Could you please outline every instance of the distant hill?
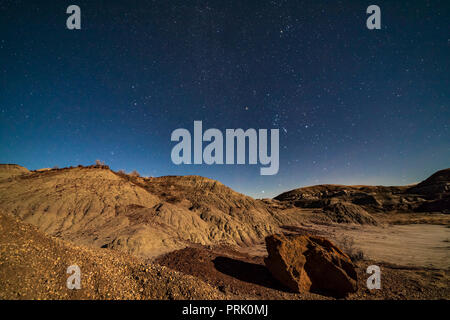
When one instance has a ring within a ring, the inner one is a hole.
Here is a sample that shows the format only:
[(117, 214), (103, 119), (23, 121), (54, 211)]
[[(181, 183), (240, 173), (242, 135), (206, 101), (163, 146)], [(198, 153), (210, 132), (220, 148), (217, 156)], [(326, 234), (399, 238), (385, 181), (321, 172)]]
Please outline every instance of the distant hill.
[(440, 194), (450, 193), (450, 168), (447, 169), (441, 170), (435, 173), (425, 180), (407, 190), (408, 193), (427, 195), (431, 198), (439, 198)]
[(406, 212), (425, 212), (429, 211), (450, 213), (450, 169), (445, 169), (437, 172), (419, 184), (412, 186), (356, 186), (334, 185), (319, 185), (295, 189), (281, 194), (273, 199), (290, 203), (298, 207), (307, 208), (326, 208), (337, 203), (348, 203), (359, 206), (369, 212), (387, 212), (391, 211)]

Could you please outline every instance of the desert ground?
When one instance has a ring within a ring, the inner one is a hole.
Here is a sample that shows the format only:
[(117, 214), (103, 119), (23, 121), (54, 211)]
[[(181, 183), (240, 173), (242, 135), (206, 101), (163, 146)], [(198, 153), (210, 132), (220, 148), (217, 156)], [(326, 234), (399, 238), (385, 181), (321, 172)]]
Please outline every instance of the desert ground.
[[(272, 199), (254, 199), (234, 191), (217, 181), (197, 176), (174, 176), (149, 178), (113, 171), (103, 165), (30, 171), (18, 165), (0, 165), (0, 299), (321, 299), (336, 299), (332, 296), (312, 291), (293, 292), (277, 280), (264, 264), (267, 254), (265, 238), (273, 234), (319, 236), (330, 240), (350, 258), (358, 275), (356, 291), (347, 295), (344, 299), (450, 299), (450, 220), (449, 211), (450, 169), (441, 170), (417, 185), (401, 187), (323, 185), (291, 190)], [(66, 286), (66, 267), (75, 264), (81, 267), (83, 287), (79, 290), (68, 290)], [(368, 265), (378, 265), (381, 269), (381, 289), (368, 289), (366, 284)]]

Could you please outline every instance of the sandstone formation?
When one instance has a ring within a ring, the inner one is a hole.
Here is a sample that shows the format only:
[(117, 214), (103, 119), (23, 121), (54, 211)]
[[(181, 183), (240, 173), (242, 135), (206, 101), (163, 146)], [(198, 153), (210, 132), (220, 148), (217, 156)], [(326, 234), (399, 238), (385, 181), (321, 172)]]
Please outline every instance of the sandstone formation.
[(348, 256), (327, 239), (321, 237), (302, 235), (289, 236), (277, 235), (273, 235), (266, 238), (266, 245), (269, 256), (265, 259), (265, 264), (272, 274), (277, 279), (284, 285), (295, 292), (318, 292), (338, 297), (343, 297), (357, 289), (357, 276), (354, 265)]

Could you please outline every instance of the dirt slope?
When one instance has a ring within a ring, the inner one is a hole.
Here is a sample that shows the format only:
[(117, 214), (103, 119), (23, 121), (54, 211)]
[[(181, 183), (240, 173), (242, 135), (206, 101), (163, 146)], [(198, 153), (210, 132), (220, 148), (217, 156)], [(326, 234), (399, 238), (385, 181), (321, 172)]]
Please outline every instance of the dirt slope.
[[(65, 241), (45, 235), (32, 225), (26, 224), (14, 217), (0, 212), (0, 299), (225, 299), (224, 295), (198, 279), (173, 271), (161, 266), (144, 263), (140, 260), (126, 254), (106, 249), (94, 249), (79, 247)], [(67, 290), (66, 282), (68, 277), (67, 268), (72, 265), (79, 265), (81, 272), (81, 290)]]

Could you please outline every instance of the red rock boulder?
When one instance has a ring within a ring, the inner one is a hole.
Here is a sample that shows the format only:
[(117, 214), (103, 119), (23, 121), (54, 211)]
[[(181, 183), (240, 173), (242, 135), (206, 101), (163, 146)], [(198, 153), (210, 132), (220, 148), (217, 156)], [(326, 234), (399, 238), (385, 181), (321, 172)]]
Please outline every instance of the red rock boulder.
[(336, 297), (344, 297), (351, 292), (355, 292), (357, 288), (357, 275), (351, 259), (331, 242), (324, 238), (315, 236), (301, 235), (272, 235), (265, 238), (267, 250), (269, 255), (265, 260), (265, 264), (274, 277), (287, 287), (296, 292), (312, 292), (330, 295)]

